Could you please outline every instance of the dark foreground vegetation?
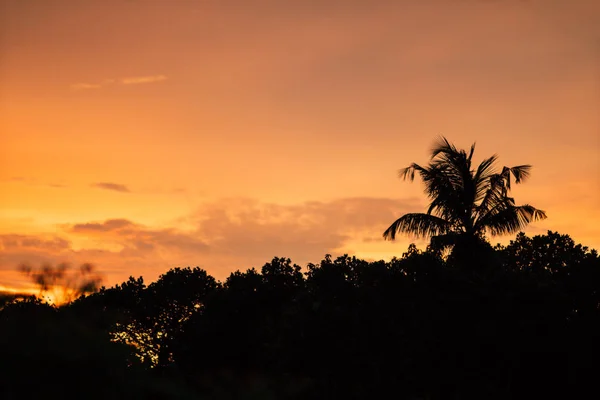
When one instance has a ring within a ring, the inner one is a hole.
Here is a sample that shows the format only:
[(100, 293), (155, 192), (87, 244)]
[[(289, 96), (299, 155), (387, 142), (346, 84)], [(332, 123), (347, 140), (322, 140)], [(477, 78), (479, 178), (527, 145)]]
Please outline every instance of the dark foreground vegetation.
[[(141, 277), (89, 295), (99, 281), (84, 264), (85, 281), (74, 292), (79, 298), (57, 308), (35, 299), (5, 299), (0, 314), (0, 398), (147, 399), (494, 399), (596, 398), (600, 350), (600, 261), (597, 252), (575, 244), (570, 237), (553, 232), (530, 238), (521, 233), (507, 246), (490, 247), (485, 235), (517, 234), (530, 222), (547, 218), (545, 212), (528, 204), (517, 205), (510, 195), (511, 185), (526, 181), (531, 165), (495, 169), (496, 155), (483, 160), (476, 169), (472, 165), (474, 144), (467, 153), (441, 137), (432, 149), (429, 163), (425, 167), (414, 163), (401, 171), (401, 177), (411, 180), (420, 175), (430, 202), (427, 212), (402, 215), (383, 234), (392, 241), (398, 232), (432, 238), (424, 253), (411, 246), (401, 258), (386, 262), (369, 262), (346, 256), (325, 259), (303, 270), (288, 259), (275, 258), (260, 269), (232, 273), (225, 282), (219, 282), (199, 268), (172, 269), (147, 287)], [(26, 266), (23, 271), (44, 289), (65, 277), (65, 265), (36, 271)]]
[(406, 399), (479, 399), (586, 398), (597, 390), (600, 325), (600, 261), (597, 252), (575, 244), (569, 236), (550, 232), (531, 238), (520, 233), (510, 245), (493, 248), (483, 241), (469, 251), (478, 255), (471, 261), (441, 258), (435, 251), (420, 252), (412, 245), (402, 257), (388, 262), (369, 262), (346, 256), (333, 259), (328, 256), (317, 265), (310, 265), (303, 271), (288, 259), (275, 258), (261, 268), (234, 273), (222, 284), (199, 268), (174, 268), (147, 286), (141, 277), (88, 295), (60, 307), (51, 306), (33, 298), (6, 300), (0, 312), (0, 397), (4, 399), (40, 398), (107, 399), (305, 399), (314, 398), (347, 399), (393, 398)]

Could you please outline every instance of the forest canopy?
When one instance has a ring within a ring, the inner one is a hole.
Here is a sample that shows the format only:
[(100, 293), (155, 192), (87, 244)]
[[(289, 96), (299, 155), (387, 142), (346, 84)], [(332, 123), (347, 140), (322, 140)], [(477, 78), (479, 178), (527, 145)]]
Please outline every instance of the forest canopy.
[(455, 259), (445, 259), (433, 250), (420, 251), (412, 244), (402, 256), (388, 261), (367, 261), (346, 255), (334, 259), (329, 255), (319, 262), (303, 268), (286, 258), (275, 258), (261, 267), (235, 272), (221, 283), (199, 267), (173, 268), (148, 285), (141, 276), (81, 297), (57, 307), (32, 297), (5, 300), (0, 313), (0, 351), (3, 382), (0, 395), (6, 399), (26, 397), (184, 399), (266, 398), (283, 399), (318, 398), (371, 398), (393, 393), (399, 398), (505, 398), (574, 397), (592, 388), (598, 372), (600, 321), (600, 259), (597, 252), (574, 242), (569, 236), (550, 231), (530, 238), (521, 232), (506, 246), (489, 247), (474, 265), (465, 266)]

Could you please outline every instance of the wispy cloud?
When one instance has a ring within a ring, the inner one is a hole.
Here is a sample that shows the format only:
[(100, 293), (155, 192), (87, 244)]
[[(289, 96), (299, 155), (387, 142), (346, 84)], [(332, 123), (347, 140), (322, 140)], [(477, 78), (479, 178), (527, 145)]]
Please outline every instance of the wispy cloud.
[(95, 183), (90, 186), (102, 189), (115, 191), (124, 193), (128, 193), (131, 191), (125, 185), (116, 183), (108, 182), (98, 182), (100, 183)]
[(67, 240), (58, 236), (46, 237), (30, 235), (10, 234), (0, 234), (0, 248), (5, 251), (7, 251), (13, 248), (19, 248), (34, 249), (40, 251), (60, 251), (68, 249), (71, 243)]
[(34, 181), (30, 178), (23, 177), (19, 176), (14, 176), (16, 177), (11, 177), (4, 180), (2, 181), (7, 182), (32, 182)]
[(22, 177), (11, 177), (11, 178), (0, 180), (0, 183), (9, 183), (25, 185), (32, 186), (40, 186), (60, 189), (69, 187), (65, 183), (52, 182), (48, 183), (42, 182), (34, 178)]
[(81, 83), (80, 83), (76, 83), (71, 85), (71, 89), (76, 90), (81, 90), (98, 89), (102, 87), (102, 84)]
[(148, 75), (127, 77), (116, 79), (110, 78), (98, 83), (75, 83), (70, 86), (72, 90), (80, 91), (83, 90), (99, 89), (103, 87), (116, 84), (121, 85), (126, 85), (143, 84), (154, 83), (164, 81), (168, 79), (166, 75), (158, 74), (160, 75)]
[(134, 222), (124, 219), (110, 219), (100, 223), (96, 222), (82, 223), (73, 225), (71, 229), (74, 232), (78, 233), (101, 232), (106, 232), (115, 231), (122, 228), (135, 226)]
[(138, 84), (151, 83), (163, 81), (167, 79), (168, 78), (164, 75), (154, 75), (150, 76), (144, 76), (132, 77), (124, 78), (120, 80), (121, 83), (127, 85), (134, 84)]

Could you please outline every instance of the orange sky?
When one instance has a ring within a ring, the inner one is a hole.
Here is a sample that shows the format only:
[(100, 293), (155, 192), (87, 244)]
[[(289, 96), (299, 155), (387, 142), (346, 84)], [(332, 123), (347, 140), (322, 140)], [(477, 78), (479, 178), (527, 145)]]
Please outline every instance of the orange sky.
[(411, 238), (384, 243), (380, 235), (394, 219), (409, 211), (425, 211), (421, 183), (408, 184), (397, 179), (397, 170), (413, 161), (425, 164), (433, 139), (441, 133), (462, 148), (477, 140), (477, 160), (497, 152), (503, 165), (534, 164), (531, 180), (513, 191), (518, 203), (530, 203), (546, 211), (550, 218), (527, 229), (529, 235), (556, 229), (593, 248), (600, 248), (600, 3), (594, 0), (428, 0), (418, 1), (310, 0), (176, 0), (0, 0), (0, 288), (27, 285), (15, 269), (19, 262), (95, 262), (110, 285), (136, 274), (152, 280), (173, 266), (199, 265), (221, 280), (232, 270), (258, 267), (275, 256), (285, 256), (302, 265), (320, 260), (324, 254), (350, 253), (365, 258), (386, 259), (404, 252)]

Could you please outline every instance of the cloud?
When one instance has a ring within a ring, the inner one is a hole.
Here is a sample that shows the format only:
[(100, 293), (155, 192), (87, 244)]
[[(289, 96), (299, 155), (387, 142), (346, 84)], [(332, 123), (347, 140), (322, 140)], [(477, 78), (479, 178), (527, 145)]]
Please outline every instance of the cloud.
[(95, 232), (108, 232), (117, 230), (121, 228), (135, 226), (134, 222), (124, 219), (109, 219), (102, 223), (92, 222), (93, 223), (76, 224), (72, 226), (71, 230), (76, 233)]
[(123, 78), (119, 81), (125, 85), (136, 84), (153, 83), (163, 81), (167, 79), (168, 78), (164, 75), (154, 75), (150, 76), (143, 76)]
[(80, 91), (83, 90), (99, 89), (103, 87), (115, 84), (126, 85), (141, 84), (154, 83), (163, 81), (167, 80), (167, 76), (161, 74), (157, 75), (152, 75), (140, 76), (128, 77), (117, 79), (112, 78), (106, 79), (99, 83), (75, 83), (70, 86), (72, 90)]
[(92, 222), (72, 225), (66, 229), (70, 233), (84, 235), (88, 238), (94, 236), (97, 240), (113, 244), (121, 248), (119, 253), (125, 256), (137, 258), (147, 258), (155, 250), (163, 250), (167, 252), (172, 252), (171, 256), (196, 254), (206, 252), (209, 248), (205, 241), (196, 234), (171, 228), (154, 229), (125, 219), (110, 219), (103, 222)]
[[(12, 234), (0, 235), (0, 285), (12, 287), (29, 287), (33, 285), (18, 270), (18, 266), (23, 263), (38, 267), (44, 264), (54, 265), (65, 262), (76, 266), (90, 261), (105, 278), (105, 284), (110, 285), (126, 280), (130, 275), (141, 276), (149, 280), (154, 280), (162, 273), (173, 267), (189, 265), (188, 263), (207, 253), (209, 246), (201, 239), (193, 235), (170, 228), (164, 229), (153, 229), (124, 220), (115, 219), (100, 223), (76, 224), (66, 228), (61, 235), (18, 235)], [(82, 238), (87, 240), (86, 245), (77, 247), (73, 244)], [(74, 240), (66, 240), (67, 236)]]
[(16, 177), (12, 177), (1, 180), (0, 182), (13, 183), (23, 184), (28, 185), (34, 185), (39, 183), (34, 179), (29, 177), (15, 176)]
[(33, 249), (43, 251), (49, 251), (53, 252), (67, 250), (70, 246), (70, 242), (62, 238), (55, 236), (38, 236), (11, 234), (2, 234), (0, 237), (0, 246), (3, 251), (9, 252), (15, 249)]
[[(54, 236), (41, 236), (5, 235), (0, 238), (0, 270), (13, 272), (19, 263), (26, 262), (33, 264), (67, 262), (74, 264), (92, 262), (107, 277), (106, 284), (121, 282), (131, 275), (140, 276), (152, 281), (172, 267), (200, 266), (218, 279), (224, 279), (234, 270), (261, 266), (275, 256), (288, 257), (300, 265), (319, 261), (327, 253), (338, 255), (345, 253), (353, 254), (353, 245), (364, 242), (364, 237), (372, 245), (380, 245), (382, 233), (393, 220), (404, 213), (420, 209), (418, 200), (402, 200), (382, 198), (354, 197), (325, 202), (317, 201), (288, 205), (261, 202), (253, 199), (231, 198), (203, 204), (197, 211), (181, 219), (181, 224), (192, 228), (182, 229), (173, 226), (161, 227), (146, 226), (127, 219), (119, 218), (58, 226), (62, 233)], [(385, 247), (391, 251), (398, 248), (398, 254), (405, 250), (404, 243), (388, 243)], [(0, 283), (7, 284), (8, 275)]]
[(71, 84), (71, 89), (76, 90), (81, 90), (98, 89), (102, 87), (102, 86), (103, 85), (99, 84), (81, 83)]
[(66, 184), (54, 182), (46, 183), (47, 182), (42, 182), (34, 178), (22, 177), (12, 177), (6, 179), (0, 180), (0, 183), (8, 183), (24, 185), (31, 186), (38, 186), (54, 188), (60, 189), (69, 187)]
[(315, 261), (327, 253), (339, 253), (347, 251), (347, 242), (358, 240), (366, 235), (381, 237), (381, 233), (388, 227), (391, 222), (404, 212), (415, 210), (420, 205), (415, 201), (402, 201), (384, 198), (355, 197), (340, 199), (328, 202), (308, 202), (295, 205), (283, 205), (263, 203), (250, 199), (227, 199), (202, 207), (194, 216), (198, 234), (207, 239), (213, 253), (227, 255), (239, 254), (255, 263), (267, 260), (276, 255), (289, 257), (301, 263)]
[(98, 182), (100, 183), (96, 183), (92, 184), (92, 187), (120, 192), (125, 193), (129, 193), (130, 191), (125, 185), (121, 184), (114, 183), (108, 182)]

